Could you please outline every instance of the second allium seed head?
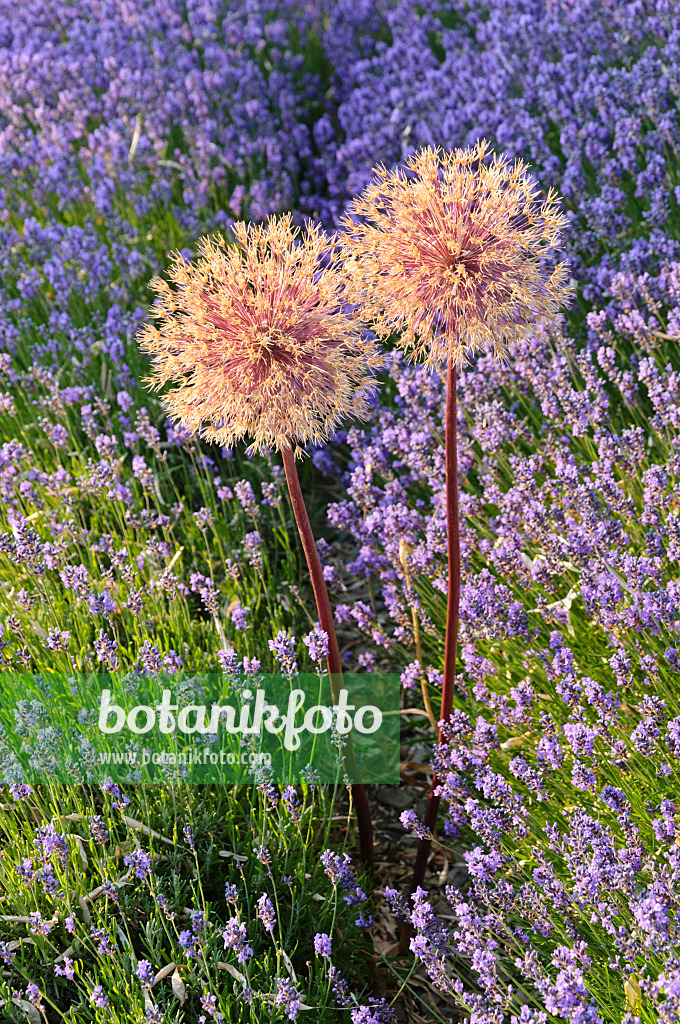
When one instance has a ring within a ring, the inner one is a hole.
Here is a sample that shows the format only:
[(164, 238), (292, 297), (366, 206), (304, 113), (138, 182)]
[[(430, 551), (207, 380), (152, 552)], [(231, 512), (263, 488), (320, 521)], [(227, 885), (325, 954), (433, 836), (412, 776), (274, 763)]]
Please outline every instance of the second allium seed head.
[(546, 259), (548, 251), (559, 247), (560, 233), (566, 222), (552, 190), (542, 201), (536, 183), (521, 160), (513, 164), (495, 154), (487, 164), (488, 145), (482, 141), (476, 147), (447, 153), (429, 147), (416, 152), (401, 169), (376, 168), (373, 182), (348, 207), (339, 259), (348, 275), (352, 297), (380, 337), (400, 333), (399, 344), (414, 357), (434, 365), (462, 362), (466, 356), (483, 347), (499, 355), (534, 328), (540, 318), (555, 313), (569, 296), (567, 265), (551, 266)]

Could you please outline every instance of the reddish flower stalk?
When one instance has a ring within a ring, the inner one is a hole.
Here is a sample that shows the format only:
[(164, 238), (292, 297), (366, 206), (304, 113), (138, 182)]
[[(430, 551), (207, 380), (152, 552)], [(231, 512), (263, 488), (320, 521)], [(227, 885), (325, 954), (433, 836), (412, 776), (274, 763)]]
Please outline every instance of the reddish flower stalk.
[[(293, 451), (285, 446), (282, 450), (283, 464), (294, 514), (306, 559), (318, 611), (320, 628), (328, 634), (328, 653), (327, 662), (333, 705), (338, 703), (339, 690), (342, 685), (342, 665), (328, 593), (316, 544), (302, 494)], [(350, 787), (356, 812), (362, 860), (372, 872), (374, 863), (372, 822), (365, 787), (359, 783)], [(351, 774), (353, 757), (349, 746), (347, 755)]]
[[(449, 358), (447, 376), (445, 445), (448, 566), (448, 586), (444, 668), (440, 714), (440, 722), (447, 722), (451, 714), (455, 680), (461, 582), (461, 560), (459, 522), (457, 464), (457, 378), (455, 362)], [(418, 848), (411, 887), (411, 893), (422, 885), (431, 847), (431, 839), (421, 838)], [(423, 824), (431, 833), (436, 823), (440, 799), (436, 792), (440, 782), (434, 773)], [(402, 945), (410, 932), (410, 928), (406, 925), (402, 931)], [(440, 725), (438, 741), (441, 745), (444, 739)]]

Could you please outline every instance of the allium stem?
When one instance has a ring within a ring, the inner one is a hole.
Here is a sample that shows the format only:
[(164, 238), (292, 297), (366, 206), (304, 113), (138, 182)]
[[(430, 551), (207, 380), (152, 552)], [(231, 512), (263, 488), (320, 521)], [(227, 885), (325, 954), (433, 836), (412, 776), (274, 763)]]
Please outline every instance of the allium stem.
[[(342, 665), (328, 593), (316, 544), (304, 501), (292, 448), (282, 447), (282, 457), (292, 506), (308, 567), (316, 603), (320, 627), (328, 636), (328, 651), (327, 664), (333, 703), (337, 704), (338, 692), (342, 685)], [(361, 784), (352, 784), (351, 789), (352, 799), (355, 807), (359, 834), (361, 857), (372, 872), (374, 863), (372, 821), (365, 787)]]
[[(440, 722), (448, 720), (451, 714), (455, 681), (455, 671), (458, 633), (461, 580), (461, 567), (458, 500), (456, 369), (455, 361), (448, 359), (445, 443), (448, 560), (448, 590), (444, 672), (440, 713)], [(418, 849), (411, 888), (412, 894), (423, 882), (431, 845), (431, 840), (421, 838)], [(432, 831), (436, 822), (440, 797), (434, 793), (440, 782), (434, 773), (424, 820), (425, 827)], [(440, 726), (438, 742), (442, 743), (444, 739)]]

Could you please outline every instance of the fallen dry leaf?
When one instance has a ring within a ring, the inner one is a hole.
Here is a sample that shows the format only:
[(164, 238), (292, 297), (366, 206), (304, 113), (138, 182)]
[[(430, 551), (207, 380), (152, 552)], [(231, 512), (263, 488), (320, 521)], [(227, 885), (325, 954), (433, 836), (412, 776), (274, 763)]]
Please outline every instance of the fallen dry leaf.
[(175, 843), (171, 840), (150, 828), (150, 827), (127, 815), (122, 815), (123, 819), (130, 828), (139, 831), (148, 836), (158, 839), (163, 842), (174, 847)]
[(218, 854), (221, 857), (234, 859), (239, 862), (247, 862), (248, 858), (246, 856), (240, 855), (230, 851), (224, 850), (220, 850)]
[(78, 895), (78, 904), (82, 912), (83, 922), (86, 926), (90, 924), (91, 920), (91, 916), (87, 902), (87, 901), (82, 895)]
[(83, 844), (81, 837), (77, 834), (71, 833), (67, 833), (67, 837), (73, 839), (76, 843), (78, 847), (79, 853), (85, 869), (87, 870), (88, 866), (88, 858), (85, 850)]
[(230, 964), (222, 962), (218, 962), (217, 965), (218, 969), (225, 970), (236, 980), (241, 983), (245, 983), (246, 979), (237, 969)]
[(162, 980), (170, 974), (177, 969), (177, 965), (172, 961), (163, 968), (155, 975), (152, 983), (152, 987)]
[(171, 983), (173, 993), (180, 1003), (180, 1005), (183, 1005), (186, 999), (186, 987), (180, 976), (177, 967), (172, 975)]

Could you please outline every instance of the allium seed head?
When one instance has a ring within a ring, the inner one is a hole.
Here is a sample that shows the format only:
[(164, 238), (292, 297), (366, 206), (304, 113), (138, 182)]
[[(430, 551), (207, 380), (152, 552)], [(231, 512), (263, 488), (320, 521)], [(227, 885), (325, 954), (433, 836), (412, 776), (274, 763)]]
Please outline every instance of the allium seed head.
[(159, 278), (151, 283), (158, 297), (150, 313), (159, 326), (149, 323), (140, 332), (140, 347), (152, 356), (152, 375), (147, 382), (157, 389), (169, 382), (176, 385), (164, 398), (170, 416), (194, 434), (232, 449), (245, 436), (252, 438), (250, 450), (287, 448), (327, 440), (345, 416), (365, 416), (371, 373), (381, 362), (378, 346), (365, 336), (356, 320), (344, 312), (344, 275), (325, 263), (333, 241), (312, 225), (302, 231), (293, 227), (290, 214), (257, 225), (235, 224), (236, 245), (228, 246), (222, 238), (200, 240), (198, 257), (193, 263), (176, 254), (169, 275), (174, 287)]
[(482, 141), (472, 148), (446, 153), (428, 146), (406, 160), (405, 170), (376, 167), (374, 180), (351, 204), (342, 224), (344, 231), (337, 260), (346, 270), (351, 301), (359, 305), (379, 337), (401, 332), (400, 343), (413, 357), (437, 366), (451, 359), (458, 364), (479, 348), (489, 348), (500, 357), (510, 343), (525, 336), (540, 318), (555, 313), (570, 295), (566, 263), (550, 268), (546, 259), (548, 250), (557, 248), (566, 219), (559, 211), (556, 194), (551, 191), (542, 202), (536, 183), (520, 160), (513, 165), (495, 154), (487, 164), (488, 143)]

